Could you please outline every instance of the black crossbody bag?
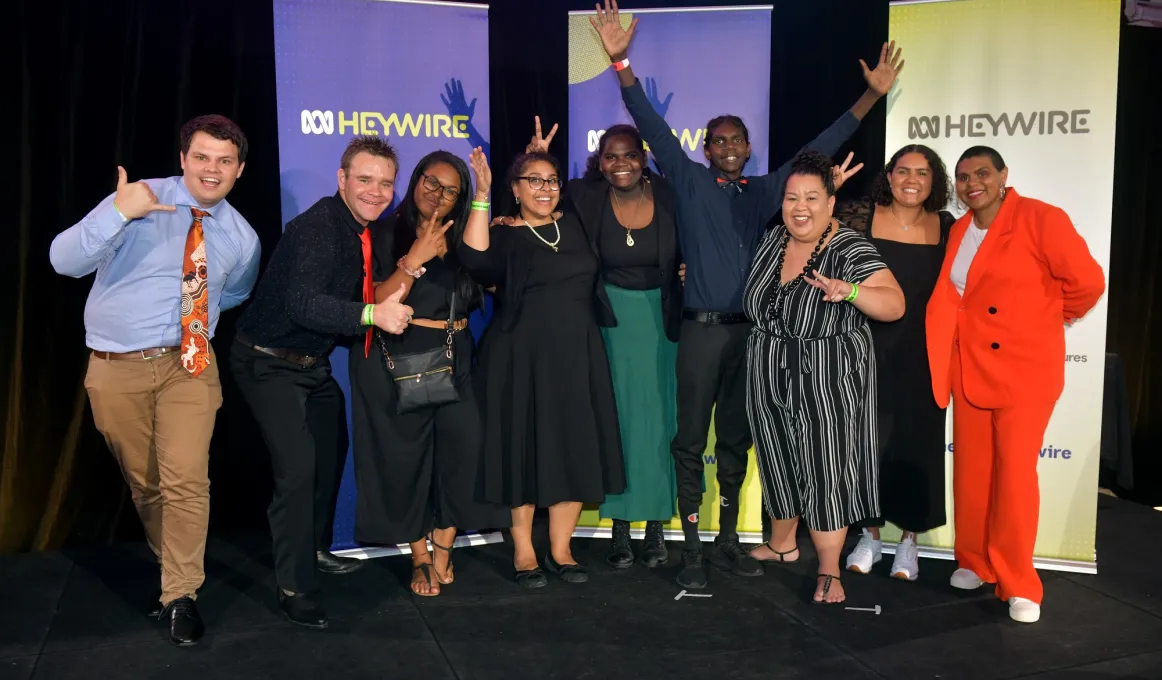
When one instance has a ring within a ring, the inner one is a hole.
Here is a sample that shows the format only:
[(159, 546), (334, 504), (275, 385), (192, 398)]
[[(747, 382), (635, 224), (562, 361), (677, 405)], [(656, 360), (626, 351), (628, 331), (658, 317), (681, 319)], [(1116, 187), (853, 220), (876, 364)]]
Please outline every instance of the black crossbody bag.
[(451, 299), (447, 327), (447, 338), (444, 346), (421, 352), (391, 356), (381, 333), (376, 334), (386, 366), (395, 386), (396, 393), (397, 413), (402, 414), (450, 403), (458, 402), (460, 398), (454, 382), (454, 358), (453, 339), (455, 332), (455, 307), (457, 296), (454, 291)]

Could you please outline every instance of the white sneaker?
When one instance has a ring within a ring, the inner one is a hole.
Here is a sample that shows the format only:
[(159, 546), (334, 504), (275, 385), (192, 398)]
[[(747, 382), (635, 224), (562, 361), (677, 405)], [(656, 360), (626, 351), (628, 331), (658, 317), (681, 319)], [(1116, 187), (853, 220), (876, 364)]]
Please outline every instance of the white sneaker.
[(870, 532), (865, 529), (856, 547), (848, 557), (846, 564), (846, 568), (851, 571), (863, 574), (869, 573), (874, 565), (882, 559), (882, 542), (873, 538)]
[(1034, 623), (1038, 621), (1040, 616), (1040, 605), (1027, 599), (1018, 597), (1009, 598), (1009, 615), (1012, 620), (1023, 623)]
[(890, 573), (893, 578), (909, 581), (915, 581), (919, 576), (918, 547), (910, 537), (898, 542)]
[(951, 576), (950, 583), (952, 587), (964, 590), (974, 590), (984, 585), (984, 581), (971, 570), (963, 568), (957, 568)]

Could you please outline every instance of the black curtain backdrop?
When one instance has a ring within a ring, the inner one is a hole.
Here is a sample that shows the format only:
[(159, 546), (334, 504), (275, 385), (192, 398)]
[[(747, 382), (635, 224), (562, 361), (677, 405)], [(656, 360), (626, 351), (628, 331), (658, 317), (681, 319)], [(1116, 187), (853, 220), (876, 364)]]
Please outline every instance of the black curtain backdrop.
[[(9, 330), (0, 336), (0, 407), (4, 413), (0, 461), (0, 553), (140, 539), (141, 531), (120, 474), (92, 422), (82, 382), (86, 359), (82, 313), (92, 277), (74, 281), (54, 273), (46, 257), (52, 237), (78, 220), (114, 187), (116, 165), (125, 166), (131, 180), (177, 174), (179, 125), (196, 114), (221, 113), (240, 123), (252, 145), (245, 172), (229, 199), (248, 218), (262, 240), (265, 263), (281, 233), (271, 2), (261, 0), (215, 3), (92, 0), (65, 2), (18, 0), (10, 73), (15, 72), (8, 108), (18, 119), (18, 180), (6, 205), (19, 207), (0, 269), (0, 307)], [(1137, 450), (1138, 495), (1157, 498), (1162, 490), (1162, 470), (1151, 455), (1161, 440), (1158, 414), (1162, 396), (1162, 370), (1151, 349), (1151, 338), (1160, 338), (1157, 263), (1162, 255), (1158, 204), (1148, 201), (1147, 188), (1162, 181), (1157, 115), (1160, 101), (1150, 64), (1162, 63), (1162, 30), (1125, 27), (1122, 40), (1110, 308), (1110, 349), (1125, 358)], [(883, 0), (775, 0), (771, 55), (771, 88), (771, 164), (787, 158), (850, 105), (864, 89), (857, 58), (873, 61), (888, 30), (888, 3)], [(491, 8), (490, 39), (492, 151), (495, 173), (528, 142), (534, 114), (561, 124), (560, 139), (567, 138), (567, 37), (565, 12), (593, 7), (577, 0), (499, 1)], [(212, 532), (265, 531), (270, 488), (269, 456), (238, 392), (224, 372), (224, 399), (211, 449)], [(847, 148), (872, 166), (884, 156), (883, 103), (879, 104)], [(237, 311), (223, 315), (214, 344), (222, 361), (229, 349)], [(738, 4), (704, 0), (660, 2), (641, 0), (633, 8)], [(721, 61), (725, 75), (742, 49), (723, 43)], [(844, 190), (853, 194), (865, 188), (870, 171)], [(566, 168), (572, 161), (563, 142), (555, 147)], [(509, 208), (498, 190), (497, 209)]]

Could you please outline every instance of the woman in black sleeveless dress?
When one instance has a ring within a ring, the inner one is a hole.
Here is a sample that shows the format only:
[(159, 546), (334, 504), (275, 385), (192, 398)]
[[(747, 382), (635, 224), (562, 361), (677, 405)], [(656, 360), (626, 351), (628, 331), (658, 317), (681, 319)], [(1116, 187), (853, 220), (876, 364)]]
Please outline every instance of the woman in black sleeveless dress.
[[(483, 472), (484, 500), (511, 506), (516, 581), (525, 588), (546, 585), (545, 573), (539, 568), (531, 539), (532, 518), (536, 507), (549, 508), (551, 551), (544, 556), (543, 567), (568, 582), (587, 581), (587, 570), (573, 559), (570, 540), (584, 503), (601, 503), (607, 495), (624, 492), (626, 483), (612, 378), (599, 326), (612, 324), (612, 312), (603, 287), (598, 282), (599, 258), (577, 215), (557, 212), (561, 183), (556, 161), (546, 153), (521, 154), (511, 166), (508, 179), (521, 210), (515, 225), (489, 228), (487, 214), (475, 208), (458, 253), (474, 279), (497, 288), (495, 317), (482, 338), (477, 378), (483, 395), (485, 437)], [(492, 179), (481, 153), (474, 150), (471, 160), (477, 179), (477, 198)]]
[(950, 197), (950, 184), (944, 164), (934, 150), (922, 145), (907, 145), (896, 152), (875, 181), (870, 198), (837, 210), (837, 218), (866, 235), (897, 279), (906, 297), (905, 317), (890, 323), (871, 322), (879, 375), (878, 404), (879, 436), (881, 449), (880, 494), (881, 516), (861, 521), (862, 536), (847, 560), (847, 570), (865, 574), (883, 557), (879, 529), (888, 521), (903, 530), (890, 573), (893, 577), (913, 582), (919, 574), (917, 534), (945, 525), (945, 462), (946, 414), (933, 399), (925, 336), (925, 308), (939, 275), (953, 216), (944, 209)]

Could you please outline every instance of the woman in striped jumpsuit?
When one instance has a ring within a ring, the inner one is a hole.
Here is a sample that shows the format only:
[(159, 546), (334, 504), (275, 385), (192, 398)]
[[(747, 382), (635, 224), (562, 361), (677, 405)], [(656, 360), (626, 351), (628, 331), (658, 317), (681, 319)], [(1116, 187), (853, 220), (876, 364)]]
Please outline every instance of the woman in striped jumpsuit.
[(809, 151), (796, 158), (786, 184), (782, 212), (784, 224), (772, 229), (758, 250), (744, 294), (744, 311), (755, 324), (749, 339), (747, 409), (755, 442), (766, 509), (772, 519), (772, 539), (751, 552), (757, 560), (769, 562), (792, 562), (799, 558), (794, 536), (800, 516), (807, 525), (820, 561), (814, 601), (833, 603), (843, 601), (839, 560), (849, 524), (879, 515), (876, 443), (875, 363), (868, 318), (889, 322), (902, 317), (906, 303), (901, 289), (875, 249), (862, 235), (832, 219), (837, 178), (829, 158)]

